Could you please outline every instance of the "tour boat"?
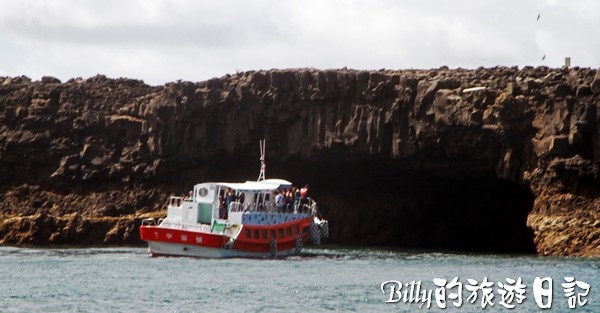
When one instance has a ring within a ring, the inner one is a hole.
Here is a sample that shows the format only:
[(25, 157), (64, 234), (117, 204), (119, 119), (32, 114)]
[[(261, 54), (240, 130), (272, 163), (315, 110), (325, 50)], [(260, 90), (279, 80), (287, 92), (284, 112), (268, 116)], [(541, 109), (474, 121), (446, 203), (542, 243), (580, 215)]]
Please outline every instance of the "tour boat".
[(166, 219), (144, 219), (140, 228), (140, 238), (148, 243), (150, 256), (186, 256), (212, 258), (239, 257), (280, 257), (300, 254), (304, 244), (310, 241), (314, 244), (320, 244), (322, 238), (329, 236), (328, 221), (321, 218), (315, 201), (309, 198), (304, 190), (303, 196), (285, 206), (275, 202), (278, 193), (287, 192), (292, 186), (291, 182), (281, 179), (265, 179), (264, 142), (261, 142), (261, 170), (258, 181), (249, 181), (242, 183), (212, 182), (196, 184), (188, 197), (171, 196), (168, 203)]

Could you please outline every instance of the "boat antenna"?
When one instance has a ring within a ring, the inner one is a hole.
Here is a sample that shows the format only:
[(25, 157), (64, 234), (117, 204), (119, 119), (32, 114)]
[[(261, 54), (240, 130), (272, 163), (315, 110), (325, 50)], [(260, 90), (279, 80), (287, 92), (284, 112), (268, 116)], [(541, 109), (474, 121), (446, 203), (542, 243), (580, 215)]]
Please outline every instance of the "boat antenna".
[(266, 167), (265, 160), (266, 140), (267, 139), (261, 139), (259, 142), (260, 147), (260, 151), (261, 157), (260, 156), (261, 166), (259, 176), (257, 181), (261, 181), (265, 180)]

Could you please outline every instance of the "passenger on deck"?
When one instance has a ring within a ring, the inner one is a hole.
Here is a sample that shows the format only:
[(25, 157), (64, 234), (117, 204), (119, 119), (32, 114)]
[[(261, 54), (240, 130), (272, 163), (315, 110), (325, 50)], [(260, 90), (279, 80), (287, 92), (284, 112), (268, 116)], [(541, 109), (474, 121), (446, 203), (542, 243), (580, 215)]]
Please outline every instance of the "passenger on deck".
[(284, 192), (282, 189), (281, 191), (277, 191), (277, 196), (276, 194), (275, 200), (277, 211), (277, 213), (282, 213), (284, 209)]
[(223, 219), (227, 219), (227, 208), (226, 206), (224, 197), (221, 195), (219, 195), (219, 218)]
[(301, 197), (300, 201), (301, 211), (306, 211), (309, 203), (307, 194), (309, 186), (308, 184), (301, 188), (300, 191), (300, 197)]
[(285, 210), (288, 214), (289, 213), (293, 212), (292, 203), (293, 205), (293, 195), (290, 188), (285, 191), (284, 198), (284, 204)]
[(300, 189), (300, 194), (302, 199), (306, 199), (308, 190), (308, 187), (310, 186), (306, 185), (304, 187)]
[(235, 192), (234, 190), (230, 190), (229, 187), (226, 192), (225, 200), (226, 208), (229, 208), (232, 201), (233, 202), (234, 202), (235, 196), (234, 197)]

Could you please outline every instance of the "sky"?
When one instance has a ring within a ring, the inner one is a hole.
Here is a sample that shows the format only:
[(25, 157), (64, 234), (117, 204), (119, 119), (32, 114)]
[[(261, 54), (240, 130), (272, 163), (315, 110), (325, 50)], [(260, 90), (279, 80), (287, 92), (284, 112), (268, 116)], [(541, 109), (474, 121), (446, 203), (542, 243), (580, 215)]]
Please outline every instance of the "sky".
[(503, 66), (538, 66), (561, 67), (566, 56), (571, 57), (572, 66), (600, 68), (600, 0), (409, 0), (375, 0), (371, 1), (335, 0), (211, 0), (0, 0), (0, 76), (27, 76), (37, 81), (48, 74), (64, 81), (77, 77), (85, 78), (101, 74), (114, 78), (123, 77), (140, 79), (151, 85), (159, 85), (177, 80), (200, 81), (244, 71), (309, 67), (321, 69), (349, 68), (371, 70), (384, 69), (428, 69), (442, 66), (468, 68)]

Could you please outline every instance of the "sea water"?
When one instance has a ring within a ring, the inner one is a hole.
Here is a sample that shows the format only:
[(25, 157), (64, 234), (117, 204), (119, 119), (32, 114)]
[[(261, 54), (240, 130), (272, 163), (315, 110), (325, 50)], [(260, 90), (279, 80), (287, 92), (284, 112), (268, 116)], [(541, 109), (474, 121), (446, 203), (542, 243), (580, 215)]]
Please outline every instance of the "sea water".
[[(324, 246), (319, 248), (305, 248), (300, 256), (277, 259), (203, 259), (175, 257), (148, 257), (146, 248), (92, 248), (44, 249), (0, 247), (0, 312), (482, 312), (507, 312), (507, 308), (500, 303), (503, 298), (499, 285), (512, 286), (506, 279), (521, 279), (522, 286), (519, 298), (513, 290), (513, 298), (506, 297), (504, 304), (515, 305), (514, 312), (600, 312), (600, 258), (539, 257), (531, 255), (481, 255)], [(542, 310), (535, 298), (533, 285), (536, 278), (547, 280), (536, 293), (550, 290), (552, 297), (550, 310)], [(564, 288), (565, 277), (573, 277), (573, 282), (580, 282), (571, 290), (575, 297), (584, 293), (582, 286), (589, 285), (586, 297), (580, 297), (574, 309), (568, 308), (569, 298)], [(444, 279), (448, 282), (455, 278), (462, 285), (461, 302), (459, 307), (456, 299), (447, 299), (457, 288), (445, 289), (434, 284), (434, 280)], [(484, 308), (482, 288), (478, 289), (478, 297), (473, 301), (466, 286), (482, 286), (482, 282), (493, 282)], [(436, 295), (446, 297), (446, 309), (441, 309), (436, 300)], [(431, 295), (429, 304), (418, 295)], [(415, 296), (415, 286), (419, 286), (421, 293)], [(552, 280), (552, 289), (547, 281)]]

